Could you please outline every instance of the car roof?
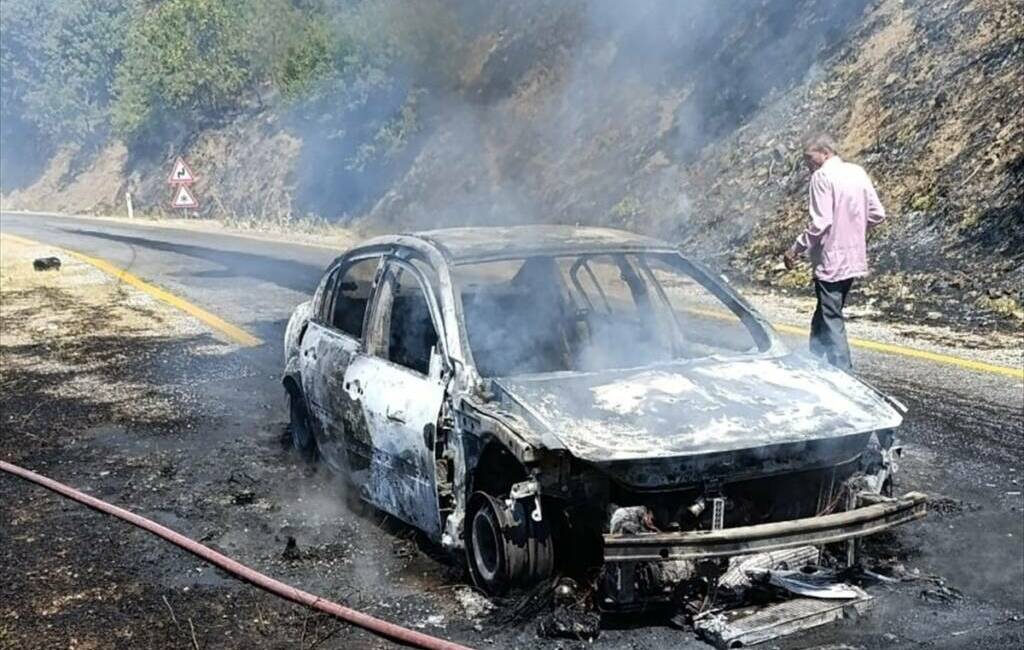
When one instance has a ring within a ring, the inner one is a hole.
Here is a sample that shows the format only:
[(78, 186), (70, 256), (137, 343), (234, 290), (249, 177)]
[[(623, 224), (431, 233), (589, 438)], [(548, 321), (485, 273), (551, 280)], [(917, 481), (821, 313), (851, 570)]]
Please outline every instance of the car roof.
[(466, 227), (437, 229), (375, 238), (366, 242), (363, 246), (376, 246), (389, 244), (410, 245), (420, 242), (433, 246), (454, 263), (502, 259), (545, 254), (568, 254), (586, 252), (637, 251), (676, 251), (673, 246), (661, 240), (616, 229), (595, 227), (580, 227), (564, 225), (523, 225), (504, 227)]

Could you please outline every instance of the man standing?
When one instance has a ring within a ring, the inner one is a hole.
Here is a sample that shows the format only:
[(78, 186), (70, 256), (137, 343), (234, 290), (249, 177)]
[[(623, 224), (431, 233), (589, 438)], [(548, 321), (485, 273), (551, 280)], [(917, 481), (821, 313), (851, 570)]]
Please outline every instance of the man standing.
[(869, 177), (860, 166), (841, 160), (831, 139), (824, 135), (817, 135), (807, 141), (803, 154), (805, 163), (812, 172), (809, 188), (809, 205), (810, 221), (806, 229), (783, 256), (786, 269), (793, 269), (799, 255), (806, 252), (812, 266), (817, 304), (811, 323), (810, 348), (812, 353), (826, 358), (832, 364), (849, 372), (852, 367), (842, 311), (854, 279), (867, 275), (866, 230), (884, 221), (885, 212)]

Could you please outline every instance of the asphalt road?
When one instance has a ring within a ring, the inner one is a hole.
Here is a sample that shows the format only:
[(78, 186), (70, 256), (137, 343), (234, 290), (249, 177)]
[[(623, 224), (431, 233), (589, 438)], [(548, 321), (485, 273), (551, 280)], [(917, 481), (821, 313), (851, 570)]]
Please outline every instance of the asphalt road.
[[(900, 639), (933, 647), (971, 647), (993, 643), (1019, 643), (1024, 636), (1024, 501), (1021, 496), (1024, 469), (1024, 387), (1020, 380), (906, 357), (855, 350), (855, 364), (860, 376), (906, 403), (911, 409), (901, 433), (907, 448), (900, 489), (924, 491), (940, 499), (940, 510), (902, 536), (902, 551), (923, 574), (936, 574), (965, 594), (963, 600), (942, 606), (908, 593), (895, 594), (873, 614), (870, 625), (812, 632), (818, 642), (855, 642), (872, 625), (889, 626)], [(283, 331), (292, 308), (310, 294), (327, 264), (341, 251), (244, 237), (91, 219), (5, 213), (0, 216), (0, 230), (104, 259), (178, 295), (255, 334), (266, 342), (259, 348), (241, 351), (265, 378), (261, 400), (277, 393)], [(640, 632), (628, 625), (601, 638), (632, 642)], [(805, 342), (789, 337), (796, 349)]]

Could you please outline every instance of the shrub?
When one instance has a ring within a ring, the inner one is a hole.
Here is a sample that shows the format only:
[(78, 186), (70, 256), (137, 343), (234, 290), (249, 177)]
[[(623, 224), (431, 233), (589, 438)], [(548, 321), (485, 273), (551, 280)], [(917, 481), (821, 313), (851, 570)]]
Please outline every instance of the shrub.
[(252, 49), (247, 42), (243, 12), (237, 11), (237, 3), (226, 0), (164, 0), (135, 19), (128, 35), (123, 60), (117, 71), (115, 84), (116, 98), (112, 112), (113, 125), (116, 131), (130, 141), (141, 137), (148, 130), (157, 129), (175, 118), (198, 124), (219, 117), (227, 110), (238, 106), (253, 78), (249, 57)]
[(53, 141), (80, 142), (105, 134), (108, 123), (108, 112), (115, 69), (121, 59), (121, 45), (132, 4), (116, 0), (68, 0), (61, 2), (42, 2), (30, 0), (12, 0), (5, 3), (0, 16), (4, 35), (2, 53), (3, 118), (31, 122), (42, 135)]

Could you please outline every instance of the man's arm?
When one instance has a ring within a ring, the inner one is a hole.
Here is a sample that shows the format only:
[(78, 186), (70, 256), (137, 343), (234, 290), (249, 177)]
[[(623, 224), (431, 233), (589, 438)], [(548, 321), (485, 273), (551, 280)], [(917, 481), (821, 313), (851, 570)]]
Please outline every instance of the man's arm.
[(880, 224), (885, 220), (886, 216), (885, 210), (869, 177), (865, 172), (866, 183), (867, 225), (869, 229)]
[(815, 173), (812, 177), (809, 187), (809, 207), (810, 221), (804, 232), (799, 235), (787, 253), (787, 256), (796, 257), (815, 245), (833, 223), (833, 200), (831, 186), (826, 177), (822, 174)]

